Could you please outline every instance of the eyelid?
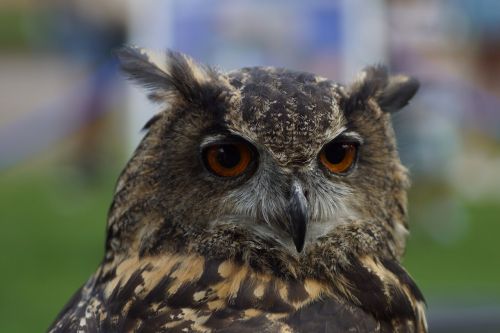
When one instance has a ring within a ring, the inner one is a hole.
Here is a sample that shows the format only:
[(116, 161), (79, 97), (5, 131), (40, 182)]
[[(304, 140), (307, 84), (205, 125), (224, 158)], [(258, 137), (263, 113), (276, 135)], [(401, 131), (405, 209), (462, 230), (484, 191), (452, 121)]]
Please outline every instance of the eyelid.
[(318, 153), (326, 145), (332, 142), (342, 142), (353, 143), (359, 146), (363, 145), (364, 144), (364, 140), (362, 136), (357, 132), (352, 130), (349, 130), (344, 127), (343, 127), (332, 136), (330, 136), (325, 140), (321, 146), (320, 150), (318, 150)]
[(354, 143), (360, 145), (364, 143), (364, 141), (360, 134), (356, 133), (358, 132), (350, 131), (345, 131), (337, 136), (337, 137), (330, 141), (346, 141)]
[(233, 141), (231, 138), (226, 135), (220, 134), (216, 134), (218, 135), (214, 135), (208, 136), (202, 139), (200, 146), (202, 148), (206, 147), (210, 145), (219, 143), (224, 142), (229, 142)]

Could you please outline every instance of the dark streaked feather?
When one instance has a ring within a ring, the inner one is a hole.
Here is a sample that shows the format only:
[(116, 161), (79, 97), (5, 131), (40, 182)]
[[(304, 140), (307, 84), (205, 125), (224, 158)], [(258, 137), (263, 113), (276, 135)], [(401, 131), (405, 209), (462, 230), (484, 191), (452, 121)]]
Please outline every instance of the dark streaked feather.
[[(355, 302), (341, 293), (332, 293), (331, 287), (335, 290), (335, 281), (324, 283), (315, 282), (318, 289), (309, 292), (304, 280), (284, 280), (252, 271), (245, 265), (215, 260), (204, 260), (201, 274), (184, 270), (199, 262), (199, 257), (186, 256), (170, 259), (150, 258), (136, 268), (125, 261), (122, 266), (131, 269), (130, 273), (123, 272), (113, 290), (106, 296), (107, 283), (115, 283), (111, 280), (95, 287), (87, 300), (79, 291), (70, 306), (65, 308), (52, 332), (72, 332), (82, 329), (93, 332), (124, 331), (133, 330), (147, 332), (165, 331), (164, 325), (170, 323), (171, 327), (165, 332), (197, 332), (205, 329), (211, 332), (278, 332), (280, 328), (292, 328), (294, 332), (391, 332), (395, 330), (402, 332), (422, 332), (414, 303), (418, 295), (404, 293), (399, 285), (386, 285), (377, 274), (365, 267), (360, 260), (352, 258), (350, 271), (339, 271), (340, 277), (348, 278), (351, 285), (349, 291), (361, 304)], [(382, 268), (388, 266), (406, 283), (412, 283), (410, 278), (397, 268), (398, 264), (385, 259)], [(158, 281), (150, 278), (156, 274), (160, 275)], [(164, 271), (165, 260), (169, 261), (168, 269)], [(177, 284), (178, 288), (171, 289)]]
[(344, 102), (345, 109), (347, 113), (351, 112), (357, 109), (364, 109), (367, 102), (370, 98), (374, 98), (380, 107), (385, 112), (392, 113), (399, 110), (408, 104), (410, 100), (416, 93), (419, 87), (419, 82), (415, 78), (404, 76), (389, 76), (387, 68), (381, 65), (377, 65), (368, 67), (364, 69), (362, 77), (349, 88), (349, 95)]
[(409, 77), (403, 76), (398, 77), (394, 77), (390, 79), (388, 84), (385, 88), (381, 94), (377, 99), (378, 103), (382, 110), (391, 113), (395, 112), (406, 106), (416, 93), (418, 90), (420, 85), (417, 79)]
[(181, 53), (169, 50), (164, 53), (159, 53), (155, 60), (161, 59), (162, 63), (159, 64), (154, 62), (145, 50), (138, 48), (127, 46), (116, 51), (117, 56), (121, 64), (121, 68), (130, 78), (151, 91), (150, 98), (156, 102), (171, 102), (172, 95), (180, 98), (186, 102), (204, 106), (209, 105), (217, 99), (223, 90), (218, 79), (218, 73), (211, 68), (197, 63), (189, 57)]

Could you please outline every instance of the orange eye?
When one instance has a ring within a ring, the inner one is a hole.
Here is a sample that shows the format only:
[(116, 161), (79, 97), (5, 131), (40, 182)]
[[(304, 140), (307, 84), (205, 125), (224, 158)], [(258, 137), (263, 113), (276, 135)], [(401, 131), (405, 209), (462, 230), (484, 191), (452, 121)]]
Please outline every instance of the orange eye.
[(319, 158), (322, 164), (330, 171), (334, 173), (344, 173), (348, 171), (354, 163), (356, 158), (357, 152), (357, 145), (353, 143), (331, 142), (326, 144), (320, 153)]
[(222, 177), (235, 177), (240, 175), (246, 171), (252, 159), (252, 153), (247, 144), (241, 143), (227, 143), (219, 144), (212, 145), (204, 149), (203, 156), (204, 161), (208, 169), (215, 174)]

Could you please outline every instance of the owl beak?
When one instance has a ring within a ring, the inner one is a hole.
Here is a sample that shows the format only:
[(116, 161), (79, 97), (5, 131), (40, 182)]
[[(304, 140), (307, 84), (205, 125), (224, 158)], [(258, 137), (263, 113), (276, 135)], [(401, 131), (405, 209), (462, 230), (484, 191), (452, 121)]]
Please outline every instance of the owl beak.
[(292, 185), (291, 192), (291, 197), (288, 208), (290, 216), (290, 230), (292, 238), (296, 248), (299, 253), (303, 250), (307, 228), (308, 220), (308, 213), (307, 200), (305, 196), (302, 188), (298, 182), (294, 181)]

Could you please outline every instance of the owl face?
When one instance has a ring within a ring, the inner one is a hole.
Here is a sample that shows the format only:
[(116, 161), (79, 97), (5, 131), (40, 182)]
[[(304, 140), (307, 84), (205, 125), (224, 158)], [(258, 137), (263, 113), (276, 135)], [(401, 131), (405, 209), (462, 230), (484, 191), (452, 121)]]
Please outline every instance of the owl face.
[(172, 52), (159, 56), (137, 49), (128, 48), (121, 51), (122, 66), (129, 76), (149, 88), (153, 100), (162, 104), (162, 111), (147, 124), (147, 133), (119, 180), (108, 224), (108, 247), (122, 252), (126, 239), (127, 251), (154, 252), (170, 246), (190, 248), (190, 239), (189, 235), (202, 235), (202, 241), (214, 246), (223, 230), (239, 230), (243, 243), (250, 242), (252, 246), (271, 246), (298, 257), (322, 237), (335, 232), (338, 226), (360, 221), (383, 227), (390, 231), (395, 252), (402, 251), (406, 230), (406, 171), (399, 161), (389, 115), (404, 106), (417, 90), (419, 84), (406, 77), (389, 77), (383, 68), (367, 68), (353, 85), (346, 87), (312, 74), (273, 68), (246, 68), (225, 74), (197, 64), (186, 56)]

